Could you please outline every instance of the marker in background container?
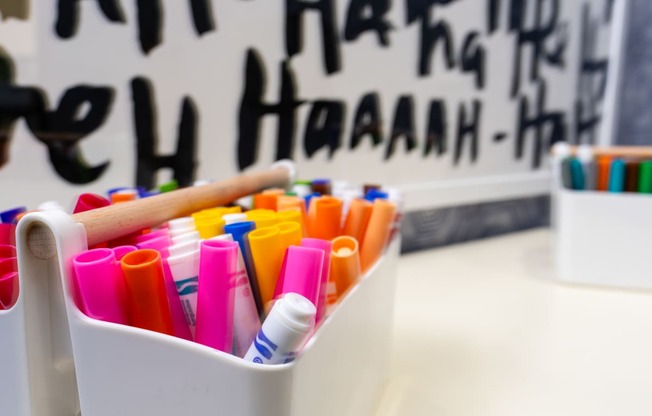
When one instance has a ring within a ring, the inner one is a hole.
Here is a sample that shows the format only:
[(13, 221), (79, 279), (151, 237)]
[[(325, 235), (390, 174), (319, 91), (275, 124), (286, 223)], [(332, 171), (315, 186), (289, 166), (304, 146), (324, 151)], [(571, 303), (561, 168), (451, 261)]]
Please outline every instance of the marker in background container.
[(237, 267), (237, 255), (238, 245), (234, 242), (215, 240), (206, 240), (201, 243), (200, 248), (201, 253), (200, 258), (199, 283), (200, 287), (197, 302), (197, 313), (196, 342), (228, 353), (232, 352), (233, 334), (233, 321), (235, 282)]
[(331, 183), (329, 179), (323, 178), (318, 179), (314, 179), (311, 184), (312, 191), (320, 194), (321, 195), (331, 195), (332, 191)]
[(312, 302), (297, 293), (289, 293), (276, 301), (267, 318), (264, 322), (254, 342), (243, 359), (251, 362), (263, 364), (282, 364), (292, 362), (298, 354), (306, 339), (314, 328), (316, 309)]
[(331, 268), (329, 281), (334, 283), (338, 298), (340, 298), (351, 286), (357, 282), (361, 274), (361, 270), (359, 254), (359, 247), (358, 243), (353, 237), (347, 236), (341, 236), (336, 238), (332, 241)]
[(640, 161), (636, 160), (627, 160), (625, 168), (625, 192), (637, 192), (638, 190), (639, 169), (640, 165)]
[(0, 212), (0, 221), (3, 223), (8, 224), (12, 224), (15, 222), (16, 216), (27, 211), (27, 207), (18, 207)]
[(615, 159), (612, 163), (610, 169), (608, 191), (615, 193), (620, 193), (624, 191), (625, 187), (625, 162), (620, 159)]
[(124, 280), (119, 268), (114, 251), (107, 248), (98, 248), (81, 253), (73, 258), (73, 266), (80, 302), (79, 309), (88, 316), (95, 319), (120, 324), (128, 324), (129, 320), (125, 306), (126, 302), (126, 290)]
[(361, 242), (363, 238), (370, 218), (373, 204), (368, 201), (363, 199), (354, 199), (351, 203), (349, 211), (345, 221), (342, 234), (351, 236), (359, 242)]
[(166, 334), (173, 335), (173, 327), (165, 284), (162, 260), (159, 252), (149, 249), (135, 251), (124, 256), (121, 261), (121, 265), (125, 279), (127, 291), (127, 303), (130, 320), (133, 326)]
[(585, 183), (584, 170), (581, 162), (576, 158), (572, 158), (569, 160), (569, 164), (571, 175), (571, 181), (572, 189), (577, 190), (585, 190)]
[(642, 161), (639, 167), (639, 171), (638, 192), (643, 193), (652, 193), (652, 161)]
[(607, 191), (609, 186), (609, 173), (611, 165), (611, 157), (605, 156), (600, 156), (597, 160), (597, 173), (596, 190), (601, 191)]
[(342, 201), (333, 197), (326, 196), (315, 198), (311, 203), (308, 213), (308, 235), (313, 238), (318, 238), (326, 240), (331, 240), (339, 235), (341, 227), (342, 215)]
[(594, 158), (593, 151), (592, 147), (587, 145), (580, 145), (577, 149), (576, 155), (577, 159), (581, 162), (583, 170), (584, 184), (584, 190), (595, 190), (597, 178), (596, 165)]
[(320, 279), (319, 296), (316, 305), (316, 321), (318, 324), (322, 320), (326, 313), (327, 305), (327, 292), (330, 273), (331, 260), (332, 242), (326, 240), (311, 238), (304, 238), (301, 242), (301, 246), (304, 247), (322, 250), (324, 255)]
[(561, 160), (561, 174), (562, 184), (565, 189), (572, 189), (572, 179), (571, 168), (570, 163), (572, 158), (568, 157)]
[(170, 270), (171, 274), (176, 286), (178, 296), (181, 302), (182, 308), (186, 318), (187, 324), (193, 337), (195, 334), (197, 309), (198, 295), (198, 278), (200, 266), (200, 251), (196, 250), (175, 256), (167, 257), (166, 263)]

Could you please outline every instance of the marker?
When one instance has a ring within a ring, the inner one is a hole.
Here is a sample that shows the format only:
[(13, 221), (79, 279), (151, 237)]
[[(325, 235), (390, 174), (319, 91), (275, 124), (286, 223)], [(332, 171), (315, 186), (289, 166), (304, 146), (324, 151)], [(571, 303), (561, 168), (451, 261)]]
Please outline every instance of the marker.
[(577, 159), (581, 162), (583, 168), (584, 184), (584, 190), (595, 190), (597, 178), (596, 165), (594, 158), (592, 147), (587, 145), (580, 145), (577, 149), (576, 155)]
[(278, 226), (259, 228), (250, 232), (247, 236), (261, 298), (262, 306), (265, 307), (273, 298), (274, 291), (285, 253)]
[(625, 188), (625, 192), (637, 192), (638, 190), (639, 169), (640, 165), (640, 161), (634, 160), (629, 160), (626, 162), (625, 173), (626, 171)]
[(200, 290), (198, 294), (197, 307), (197, 317), (196, 342), (228, 353), (232, 353), (233, 331), (234, 294), (237, 268), (237, 255), (238, 245), (234, 242), (215, 240), (208, 240), (201, 243), (199, 279)]
[(285, 222), (281, 222), (276, 225), (280, 232), (281, 244), (284, 250), (288, 247), (292, 245), (300, 245), (303, 237), (300, 224), (296, 222), (287, 221)]
[(572, 189), (572, 177), (570, 163), (572, 157), (568, 157), (561, 160), (561, 174), (562, 184), (565, 189)]
[(138, 199), (138, 191), (134, 189), (126, 189), (115, 192), (111, 194), (111, 200), (112, 204), (124, 203)]
[(0, 244), (0, 260), (8, 258), (11, 258), (16, 257), (16, 250), (14, 246), (13, 245), (5, 244)]
[[(163, 261), (163, 269), (166, 294), (168, 301), (174, 336), (187, 340), (192, 341), (193, 339), (180, 298), (178, 294), (177, 287), (169, 267), (166, 261)], [(199, 250), (198, 241), (196, 250)]]
[[(112, 248), (113, 251), (115, 256), (116, 262), (120, 262), (120, 261), (125, 255), (129, 253), (137, 250), (137, 246), (127, 245), (122, 245), (124, 246), (119, 246)], [(120, 265), (116, 265), (117, 268)]]
[(163, 268), (161, 257), (157, 251), (149, 249), (135, 251), (124, 256), (121, 261), (121, 266), (124, 274), (127, 290), (127, 303), (130, 319), (133, 326), (166, 334), (173, 335), (173, 327), (165, 284)]
[(19, 292), (19, 285), (17, 271), (17, 262), (16, 258), (6, 258), (4, 259), (0, 259), (0, 303), (2, 307), (1, 309), (9, 309), (14, 305), (17, 300)]
[(367, 271), (380, 257), (387, 242), (396, 211), (396, 206), (391, 202), (382, 199), (378, 199), (374, 201), (370, 218), (366, 231), (360, 246), (360, 260), (363, 273)]
[(611, 158), (607, 156), (600, 156), (597, 160), (597, 178), (596, 189), (599, 191), (607, 191), (609, 186), (609, 174), (611, 163)]
[(196, 250), (175, 256), (167, 257), (166, 262), (176, 286), (178, 296), (181, 302), (182, 308), (186, 318), (187, 324), (193, 337), (195, 334), (198, 296), (198, 279), (200, 263), (200, 251)]
[(79, 309), (89, 317), (100, 320), (120, 324), (128, 324), (128, 317), (125, 305), (125, 283), (119, 268), (114, 251), (107, 248), (97, 248), (79, 254), (73, 258), (73, 268), (80, 302)]
[(225, 225), (225, 233), (233, 236), (234, 241), (238, 243), (242, 254), (252, 290), (257, 309), (261, 314), (264, 309), (257, 277), (248, 241), (248, 234), (256, 228), (254, 222), (248, 221)]
[(346, 235), (351, 236), (359, 242), (361, 242), (364, 237), (372, 210), (372, 203), (363, 199), (354, 199), (351, 204), (343, 229), (343, 234)]
[(202, 219), (196, 224), (197, 230), (199, 234), (202, 239), (207, 239), (223, 234), (224, 230), (225, 221), (221, 218), (217, 218), (209, 220), (207, 219)]
[(155, 231), (140, 235), (139, 235), (135, 237), (135, 241), (138, 243), (153, 239), (162, 237), (166, 237), (170, 238), (169, 231), (166, 229), (161, 229), (156, 231)]
[(192, 231), (196, 231), (195, 221), (194, 221), (193, 217), (182, 217), (168, 221), (168, 227), (171, 238), (172, 237)]
[(277, 203), (278, 213), (280, 213), (289, 210), (298, 210), (301, 214), (302, 219), (306, 219), (306, 204), (304, 199), (296, 196), (279, 196)]
[(341, 236), (334, 239), (332, 243), (330, 281), (334, 283), (338, 299), (359, 279), (361, 272), (358, 243), (355, 239), (349, 236)]
[(159, 186), (159, 192), (162, 193), (170, 192), (175, 190), (179, 188), (178, 182), (174, 179), (170, 181), (163, 184)]
[(235, 213), (231, 214), (226, 214), (221, 217), (225, 221), (225, 225), (233, 224), (234, 223), (243, 222), (247, 220), (247, 218), (246, 214), (242, 213)]
[(319, 297), (316, 306), (316, 322), (319, 323), (323, 318), (325, 316), (327, 304), (327, 288), (330, 274), (332, 243), (329, 241), (312, 238), (303, 238), (300, 246), (322, 250), (324, 255), (320, 280)]
[(339, 235), (340, 231), (342, 215), (342, 201), (333, 197), (325, 196), (314, 199), (310, 206), (308, 213), (308, 236), (326, 240), (331, 240)]
[(624, 191), (625, 181), (625, 162), (620, 159), (614, 159), (611, 165), (609, 179), (608, 190), (609, 192), (620, 193)]
[(172, 239), (172, 244), (179, 244), (190, 241), (196, 241), (201, 239), (201, 235), (198, 231), (194, 230), (181, 234), (177, 234), (173, 236), (172, 235), (171, 241)]
[(283, 364), (293, 361), (314, 327), (316, 310), (315, 306), (306, 298), (298, 294), (290, 293), (276, 301), (267, 318), (264, 322), (255, 340), (249, 349), (244, 359), (251, 362), (263, 364)]
[[(237, 270), (235, 280), (235, 293), (233, 317), (233, 354), (239, 357), (243, 357), (252, 343), (261, 325), (260, 318), (247, 272), (241, 250), (238, 245), (238, 253)], [(233, 242), (233, 238), (231, 234), (225, 234), (211, 238), (211, 240), (219, 240)]]
[(277, 219), (279, 224), (283, 222), (294, 222), (298, 224), (301, 230), (302, 234), (304, 233), (304, 224), (302, 218), (301, 212), (297, 209), (298, 210), (288, 210), (282, 211), (277, 213)]
[(249, 221), (253, 221), (256, 225), (256, 229), (267, 227), (275, 225), (278, 221), (276, 214), (276, 212), (270, 210), (264, 209), (257, 209), (246, 212), (246, 214)]
[(173, 245), (167, 248), (170, 256), (176, 256), (190, 252), (194, 251), (199, 250), (200, 246), (200, 240), (199, 239), (195, 240), (192, 240)]
[(307, 209), (309, 209), (312, 199), (321, 196), (321, 194), (317, 192), (316, 192), (308, 194), (304, 197), (306, 208)]
[(27, 207), (17, 207), (1, 212), (0, 213), (0, 220), (2, 223), (9, 224), (13, 224), (15, 221), (16, 216), (27, 211)]
[(91, 193), (86, 193), (79, 195), (77, 200), (73, 209), (73, 213), (79, 213), (88, 211), (108, 206), (112, 203), (109, 200), (100, 195)]
[(294, 192), (299, 198), (303, 198), (309, 194), (312, 193), (312, 189), (311, 182), (309, 181), (296, 181), (292, 187), (292, 192)]
[(367, 201), (373, 202), (374, 200), (379, 198), (384, 199), (388, 199), (389, 197), (388, 193), (378, 190), (371, 190), (365, 194), (364, 199), (369, 200)]
[(287, 249), (285, 260), (285, 269), (277, 284), (278, 297), (288, 293), (297, 293), (309, 300), (316, 306), (319, 301), (322, 271), (325, 253), (321, 249), (305, 247), (291, 246)]
[(162, 236), (164, 237), (160, 237), (147, 240), (135, 244), (136, 247), (140, 249), (151, 249), (160, 252), (163, 259), (169, 256), (168, 247), (171, 245), (170, 238), (166, 236)]
[(643, 193), (652, 193), (652, 161), (642, 161), (639, 167), (639, 173), (638, 192)]
[(377, 184), (364, 184), (363, 187), (363, 194), (367, 195), (366, 194), (373, 190), (379, 190), (383, 187), (381, 185)]
[(254, 209), (267, 209), (271, 210), (276, 211), (277, 207), (277, 203), (278, 195), (273, 193), (257, 193), (259, 194), (254, 194), (253, 199), (253, 205)]
[(585, 190), (585, 185), (584, 170), (581, 162), (576, 158), (571, 158), (569, 161), (570, 170), (571, 174), (571, 181), (572, 189), (577, 190)]
[(0, 244), (9, 245), (15, 245), (15, 232), (16, 226), (13, 224), (8, 224), (0, 223)]
[(331, 185), (331, 183), (329, 179), (321, 178), (323, 179), (314, 179), (311, 184), (312, 192), (314, 192), (318, 193), (322, 195), (331, 195), (332, 190)]
[(229, 214), (233, 214), (242, 213), (242, 207), (237, 205), (233, 206), (227, 207), (225, 209), (224, 215)]

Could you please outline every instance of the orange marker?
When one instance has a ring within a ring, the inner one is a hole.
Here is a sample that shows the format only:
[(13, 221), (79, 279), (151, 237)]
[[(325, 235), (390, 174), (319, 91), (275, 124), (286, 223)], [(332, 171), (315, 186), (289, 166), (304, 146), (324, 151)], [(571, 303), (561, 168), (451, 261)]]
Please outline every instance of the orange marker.
[(334, 239), (332, 243), (331, 268), (330, 273), (330, 282), (334, 283), (336, 288), (337, 296), (339, 298), (347, 291), (350, 286), (356, 282), (361, 274), (361, 270), (359, 254), (358, 243), (353, 237), (347, 236), (341, 236)]
[(371, 215), (362, 241), (360, 247), (360, 259), (362, 272), (365, 272), (375, 263), (382, 254), (384, 248), (387, 242), (394, 219), (396, 211), (396, 206), (391, 202), (381, 199), (376, 199), (373, 204)]
[(127, 202), (135, 200), (137, 198), (138, 194), (136, 190), (125, 190), (121, 191), (115, 192), (111, 194), (111, 200), (112, 204), (115, 204)]
[(264, 308), (273, 298), (274, 291), (285, 253), (285, 250), (283, 246), (279, 228), (275, 226), (257, 229), (248, 233), (248, 241), (256, 275), (262, 302)]
[(271, 210), (276, 211), (277, 207), (277, 203), (278, 195), (273, 193), (257, 193), (259, 194), (254, 194), (253, 199), (253, 205), (254, 209), (267, 209)]
[(610, 168), (612, 160), (610, 156), (600, 156), (597, 160), (597, 174), (596, 189), (599, 191), (607, 191), (608, 187), (610, 172)]
[(366, 200), (357, 197), (356, 199), (352, 200), (343, 230), (342, 234), (351, 236), (361, 243), (367, 227), (372, 210), (372, 203)]
[(130, 317), (130, 321), (133, 326), (166, 334), (173, 335), (173, 325), (168, 300), (161, 257), (158, 251), (149, 249), (145, 249), (130, 252), (121, 259), (121, 267), (125, 278), (127, 290), (127, 305)]
[(327, 240), (331, 240), (339, 235), (340, 231), (342, 214), (342, 207), (343, 203), (340, 199), (328, 196), (316, 197), (311, 200), (308, 216), (308, 235), (312, 238), (317, 238)]
[(286, 192), (286, 190), (282, 188), (272, 188), (262, 191), (263, 194), (269, 194), (278, 195), (276, 196), (284, 195)]

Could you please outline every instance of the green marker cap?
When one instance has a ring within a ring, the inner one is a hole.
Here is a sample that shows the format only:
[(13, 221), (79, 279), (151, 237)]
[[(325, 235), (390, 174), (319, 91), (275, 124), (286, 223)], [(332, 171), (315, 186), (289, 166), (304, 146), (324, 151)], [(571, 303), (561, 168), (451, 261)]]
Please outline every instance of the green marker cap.
[(164, 193), (176, 190), (178, 187), (178, 183), (176, 180), (172, 180), (159, 186), (159, 192)]
[(639, 169), (639, 175), (638, 192), (643, 193), (652, 193), (652, 161), (648, 161), (641, 162)]

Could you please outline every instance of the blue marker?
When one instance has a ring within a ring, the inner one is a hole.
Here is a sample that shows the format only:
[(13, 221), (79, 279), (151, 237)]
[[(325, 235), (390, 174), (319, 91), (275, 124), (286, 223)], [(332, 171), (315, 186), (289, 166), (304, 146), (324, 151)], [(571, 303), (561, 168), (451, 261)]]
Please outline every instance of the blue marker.
[(388, 199), (388, 194), (389, 193), (378, 190), (373, 189), (368, 191), (366, 195), (365, 194), (364, 199), (369, 201), (372, 202), (376, 199)]
[(310, 206), (310, 202), (312, 198), (316, 197), (320, 197), (322, 195), (318, 192), (314, 192), (309, 194), (304, 197), (306, 205), (306, 210), (308, 210)]
[(572, 189), (577, 190), (585, 190), (585, 182), (584, 171), (582, 163), (576, 158), (572, 158), (569, 162), (570, 168)]
[(262, 315), (264, 312), (264, 307), (261, 296), (250, 248), (248, 242), (247, 234), (255, 229), (255, 223), (251, 221), (244, 221), (225, 225), (224, 230), (224, 234), (231, 234), (234, 241), (238, 243), (244, 260), (245, 266), (252, 290), (254, 299), (258, 313)]
[(8, 210), (1, 212), (0, 213), (0, 219), (2, 223), (10, 224), (14, 223), (16, 216), (27, 211), (27, 208), (23, 206), (24, 207), (18, 207)]
[(624, 192), (625, 182), (625, 169), (626, 165), (624, 161), (620, 159), (615, 159), (612, 163), (610, 169), (608, 187), (608, 191), (617, 193)]

